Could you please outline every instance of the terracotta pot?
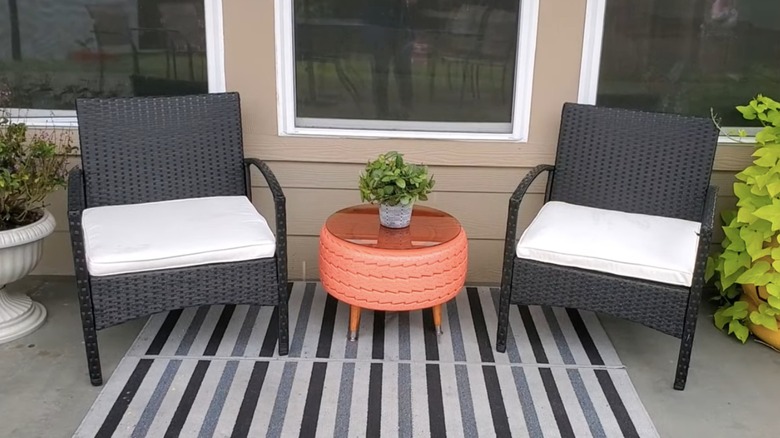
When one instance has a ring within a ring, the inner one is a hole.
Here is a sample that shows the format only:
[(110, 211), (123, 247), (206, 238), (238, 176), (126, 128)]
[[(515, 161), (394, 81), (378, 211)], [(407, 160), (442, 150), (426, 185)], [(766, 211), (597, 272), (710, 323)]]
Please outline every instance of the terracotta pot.
[[(749, 312), (757, 310), (760, 304), (765, 303), (768, 296), (764, 286), (747, 285), (742, 285), (743, 293), (739, 299), (747, 303)], [(780, 350), (780, 330), (774, 331), (760, 325), (754, 324), (748, 318), (746, 325), (753, 335), (776, 350)], [(777, 316), (778, 324), (780, 327), (780, 316)]]

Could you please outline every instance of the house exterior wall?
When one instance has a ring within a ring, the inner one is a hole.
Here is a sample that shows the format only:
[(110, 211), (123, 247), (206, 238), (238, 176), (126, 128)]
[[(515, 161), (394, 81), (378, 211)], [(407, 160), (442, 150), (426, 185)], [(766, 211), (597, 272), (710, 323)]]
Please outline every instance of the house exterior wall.
[[(273, 1), (232, 0), (223, 2), (227, 89), (241, 93), (246, 155), (266, 160), (279, 179), (287, 196), (289, 267), (291, 279), (314, 279), (318, 277), (317, 246), (320, 227), (331, 212), (360, 202), (356, 179), (366, 161), (387, 150), (399, 150), (411, 161), (430, 165), (437, 181), (435, 191), (426, 204), (450, 212), (461, 221), (470, 239), (468, 281), (474, 283), (499, 283), (508, 198), (520, 180), (535, 164), (553, 163), (562, 103), (577, 100), (586, 1), (546, 0), (540, 2), (529, 137), (528, 142), (495, 142), (284, 137), (278, 135)], [(51, 208), (58, 222), (56, 232), (46, 240), (44, 257), (35, 274), (69, 274), (73, 272), (65, 211), (65, 191), (50, 196)], [(751, 148), (743, 145), (721, 144), (717, 154), (713, 182), (721, 187), (719, 208), (734, 207), (735, 201), (731, 185), (734, 173), (749, 163)], [(544, 181), (538, 181), (532, 188), (524, 203), (520, 224), (525, 227), (542, 204)], [(255, 191), (255, 202), (266, 217), (273, 218), (271, 198), (258, 176)]]

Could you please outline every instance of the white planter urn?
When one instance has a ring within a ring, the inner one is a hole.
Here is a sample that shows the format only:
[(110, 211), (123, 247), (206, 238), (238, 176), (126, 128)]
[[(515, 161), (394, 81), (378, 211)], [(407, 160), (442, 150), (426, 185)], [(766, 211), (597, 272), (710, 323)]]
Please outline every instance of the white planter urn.
[(398, 229), (407, 227), (410, 225), (413, 208), (413, 202), (406, 205), (398, 204), (393, 206), (381, 203), (379, 207), (379, 212), (380, 224), (385, 227)]
[(36, 330), (45, 322), (46, 310), (40, 303), (34, 302), (26, 293), (11, 293), (7, 291), (6, 285), (22, 278), (35, 268), (41, 258), (43, 239), (52, 233), (55, 227), (55, 220), (49, 211), (45, 210), (42, 218), (36, 222), (26, 226), (0, 232), (0, 343), (8, 342), (24, 336)]

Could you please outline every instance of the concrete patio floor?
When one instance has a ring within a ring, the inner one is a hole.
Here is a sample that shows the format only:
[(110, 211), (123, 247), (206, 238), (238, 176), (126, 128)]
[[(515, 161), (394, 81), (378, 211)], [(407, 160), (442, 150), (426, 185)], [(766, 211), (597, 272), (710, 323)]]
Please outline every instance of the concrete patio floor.
[[(687, 389), (681, 392), (671, 389), (679, 344), (677, 340), (636, 324), (605, 317), (601, 318), (642, 400), (662, 437), (746, 437), (775, 436), (777, 432), (777, 404), (780, 400), (780, 354), (754, 342), (743, 345), (718, 332), (711, 322), (712, 307), (704, 305), (700, 316)], [(0, 437), (71, 437), (101, 389), (92, 387), (87, 376), (74, 279), (69, 277), (32, 277), (10, 286), (13, 290), (30, 290), (33, 297), (48, 309), (48, 320), (42, 328), (27, 337), (0, 346)], [(105, 380), (109, 377), (143, 325), (143, 319), (101, 331), (99, 335), (100, 348)]]

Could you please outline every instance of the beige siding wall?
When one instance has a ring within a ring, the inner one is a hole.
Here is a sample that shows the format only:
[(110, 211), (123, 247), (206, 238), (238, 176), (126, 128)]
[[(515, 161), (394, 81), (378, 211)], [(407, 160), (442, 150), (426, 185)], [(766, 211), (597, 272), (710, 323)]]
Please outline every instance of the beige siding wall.
[[(277, 117), (275, 73), (273, 1), (232, 0), (224, 2), (227, 87), (241, 93), (247, 155), (268, 161), (284, 188), (288, 201), (289, 264), (291, 279), (317, 279), (317, 238), (321, 225), (332, 211), (360, 202), (356, 188), (357, 175), (367, 160), (386, 150), (400, 150), (411, 160), (430, 164), (437, 180), (436, 190), (427, 204), (450, 212), (462, 222), (470, 238), (469, 282), (494, 283), (499, 282), (508, 197), (523, 175), (534, 165), (553, 161), (562, 102), (577, 100), (585, 3), (566, 0), (543, 0), (540, 6), (529, 141), (525, 143), (281, 137), (277, 136)], [(47, 239), (44, 257), (36, 274), (69, 274), (73, 272), (65, 213), (65, 192), (58, 192), (51, 197), (51, 208), (58, 222), (57, 231)], [(732, 208), (735, 202), (731, 188), (733, 173), (749, 161), (749, 147), (722, 144), (718, 151), (713, 182), (721, 187), (720, 208)], [(532, 187), (521, 214), (521, 226), (525, 226), (541, 205), (544, 186), (542, 180)], [(255, 188), (256, 203), (268, 218), (273, 218), (271, 198), (263, 186)]]

